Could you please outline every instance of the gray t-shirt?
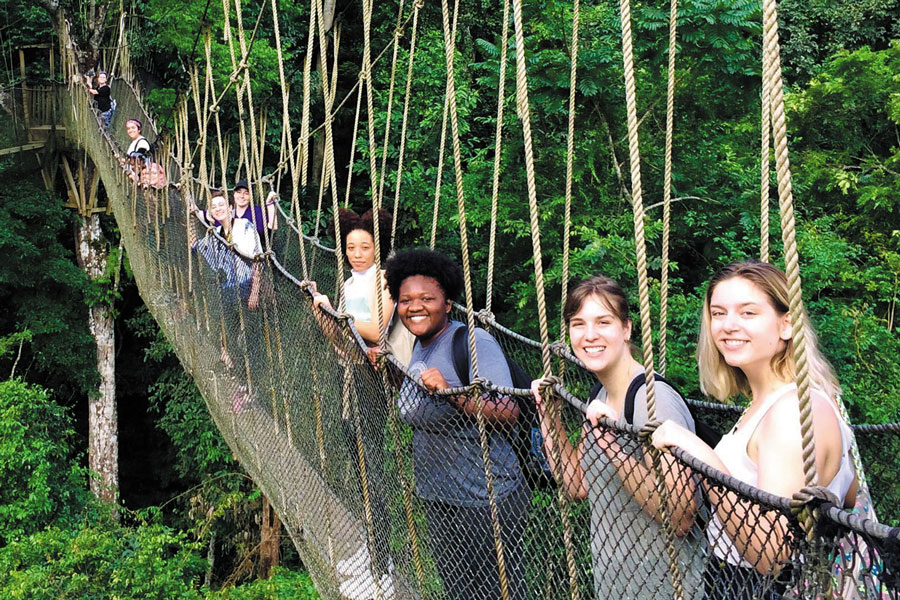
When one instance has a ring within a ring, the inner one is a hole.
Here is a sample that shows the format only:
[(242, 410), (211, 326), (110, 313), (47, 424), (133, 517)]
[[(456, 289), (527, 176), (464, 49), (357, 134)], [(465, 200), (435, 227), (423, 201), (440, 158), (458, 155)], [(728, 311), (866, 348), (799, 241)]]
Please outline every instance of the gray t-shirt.
[[(638, 600), (674, 597), (664, 528), (646, 513), (624, 486), (592, 430), (585, 441), (582, 463), (591, 509), (591, 541), (595, 595), (597, 599)], [(702, 573), (705, 564), (699, 535), (695, 526), (685, 537), (676, 538), (679, 568), (686, 599), (699, 599), (703, 596)], [(677, 392), (658, 380), (655, 384), (657, 420), (661, 422), (670, 419), (694, 431), (694, 422), (687, 407)], [(642, 385), (635, 398), (633, 425), (639, 429), (648, 422), (646, 387)], [(617, 438), (622, 450), (644, 463), (640, 444), (635, 437), (623, 433)], [(606, 402), (606, 391), (602, 390), (597, 397), (600, 401)], [(626, 425), (624, 415), (620, 415), (617, 425)]]
[[(464, 414), (443, 397), (430, 395), (414, 382), (407, 380), (403, 385), (398, 401), (401, 418), (413, 429), (413, 451), (416, 494), (425, 499), (471, 507), (489, 505), (479, 431), (475, 418)], [(438, 368), (450, 387), (460, 387), (462, 383), (454, 368), (452, 345), (453, 332), (464, 324), (451, 320), (449, 327), (426, 347), (416, 341), (410, 361), (410, 373), (416, 377), (427, 368)], [(517, 489), (524, 482), (515, 453), (504, 434), (488, 426), (490, 442), (490, 460), (496, 499), (501, 499)], [(512, 381), (505, 357), (497, 341), (484, 329), (475, 329), (479, 376), (496, 385), (511, 387)]]

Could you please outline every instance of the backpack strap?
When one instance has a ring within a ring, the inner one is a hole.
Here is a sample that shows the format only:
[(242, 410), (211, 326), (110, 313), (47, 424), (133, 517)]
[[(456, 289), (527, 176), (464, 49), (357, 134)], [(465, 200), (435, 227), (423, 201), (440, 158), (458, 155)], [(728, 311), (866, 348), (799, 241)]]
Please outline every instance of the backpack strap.
[[(629, 425), (633, 425), (634, 417), (635, 400), (637, 393), (641, 387), (646, 385), (646, 378), (644, 374), (639, 374), (632, 380), (626, 393), (625, 401), (623, 409), (626, 421)], [(654, 380), (663, 383), (675, 391), (686, 405), (686, 401), (678, 388), (658, 373), (654, 373)]]
[(455, 371), (463, 386), (468, 386), (470, 382), (469, 374), (470, 356), (467, 338), (468, 332), (467, 326), (465, 325), (458, 328), (453, 332), (452, 343), (452, 358)]

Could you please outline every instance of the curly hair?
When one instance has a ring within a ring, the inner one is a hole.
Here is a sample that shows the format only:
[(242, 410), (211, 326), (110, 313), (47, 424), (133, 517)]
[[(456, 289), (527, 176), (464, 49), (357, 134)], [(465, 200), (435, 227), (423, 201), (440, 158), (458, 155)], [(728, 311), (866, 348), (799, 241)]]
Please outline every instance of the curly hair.
[[(374, 215), (371, 209), (361, 215), (349, 209), (339, 207), (338, 216), (341, 244), (341, 248), (346, 248), (346, 241), (348, 234), (355, 230), (362, 230), (368, 232), (374, 240)], [(380, 257), (382, 261), (386, 260), (391, 249), (390, 232), (392, 225), (392, 214), (388, 211), (381, 208), (378, 212), (379, 220), (379, 241)]]
[(385, 266), (387, 283), (392, 298), (398, 299), (401, 285), (405, 279), (418, 275), (429, 277), (436, 280), (448, 299), (455, 301), (459, 299), (464, 288), (463, 273), (457, 262), (442, 253), (429, 249), (415, 249), (399, 252), (388, 260)]

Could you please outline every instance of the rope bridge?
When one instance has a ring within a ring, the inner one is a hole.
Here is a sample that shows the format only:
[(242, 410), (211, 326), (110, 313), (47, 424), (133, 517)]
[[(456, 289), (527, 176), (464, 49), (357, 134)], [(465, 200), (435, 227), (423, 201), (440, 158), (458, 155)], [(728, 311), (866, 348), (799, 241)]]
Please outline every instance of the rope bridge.
[[(217, 90), (210, 76), (210, 38), (205, 39), (206, 75), (193, 70), (191, 96), (180, 105), (174, 135), (156, 154), (171, 183), (141, 185), (119, 163), (125, 118), (136, 117), (154, 127), (128, 77), (113, 81), (118, 116), (105, 132), (84, 89), (66, 23), (58, 27), (69, 85), (62, 95), (64, 122), (100, 170), (142, 297), (204, 397), (212, 417), (239, 460), (276, 509), (324, 598), (435, 598), (456, 597), (517, 599), (648, 598), (754, 598), (787, 597), (900, 598), (900, 531), (841, 509), (812, 482), (794, 500), (773, 496), (720, 473), (682, 452), (660, 455), (649, 448), (650, 427), (638, 429), (603, 423), (587, 432), (592, 442), (584, 460), (587, 502), (572, 502), (562, 490), (532, 480), (525, 489), (509, 484), (521, 465), (499, 440), (505, 433), (461, 414), (446, 416), (429, 436), (443, 454), (425, 448), (412, 424), (446, 395), (468, 393), (475, 402), (508, 398), (530, 403), (530, 391), (499, 387), (478, 377), (474, 337), (469, 340), (475, 377), (467, 388), (428, 394), (392, 355), (373, 367), (353, 323), (343, 312), (313, 310), (310, 282), (337, 298), (344, 278), (342, 252), (303, 234), (298, 190), (309, 183), (310, 83), (313, 44), (318, 43), (326, 118), (318, 130), (327, 139), (319, 205), (326, 189), (335, 210), (339, 204), (331, 118), (351, 97), (338, 102), (334, 81), (339, 34), (325, 39), (331, 22), (320, 1), (314, 0), (306, 55), (301, 132), (296, 144), (287, 118), (288, 94), (284, 87), (283, 156), (276, 170), (264, 175), (260, 146), (266, 130), (253, 105), (247, 58), (255, 29), (245, 34), (239, 3), (235, 3), (236, 25), (225, 0), (226, 36), (231, 42), (232, 78), (241, 113), (239, 153), (256, 197), (288, 177), (292, 200), (281, 217), (289, 225), (273, 239), (264, 231), (266, 252), (244, 257), (192, 215), (191, 203), (205, 205), (216, 170), (226, 172), (227, 150), (206, 132), (219, 129), (217, 105), (227, 90)], [(584, 399), (594, 380), (561, 343), (550, 344), (544, 301), (520, 0), (504, 3), (503, 69), (511, 14), (515, 37), (517, 110), (523, 125), (542, 341), (527, 339), (499, 325), (488, 310), (477, 312), (473, 307), (453, 70), (457, 17), (444, 0), (441, 23), (448, 71), (440, 161), (448, 131), (458, 203), (468, 306), (456, 306), (455, 319), (490, 330), (508, 355), (531, 375), (558, 373), (543, 393), (557, 400), (567, 434), (582, 430)], [(626, 47), (633, 197), (642, 293), (642, 333), (650, 335), (636, 123)], [(363, 94), (373, 116), (372, 69), (394, 47), (389, 97), (393, 96), (400, 34), (373, 59), (370, 36), (372, 4), (363, 0), (365, 47), (357, 93), (357, 126)], [(724, 561), (718, 546), (732, 543), (722, 527), (713, 526), (723, 510), (743, 517), (741, 523), (767, 552), (743, 555), (740, 569)], [(485, 517), (476, 523), (424, 499), (437, 486), (478, 491)], [(857, 429), (862, 459), (897, 442), (896, 431)], [(389, 140), (386, 132), (382, 164), (369, 152), (373, 206), (382, 206)], [(695, 414), (724, 430), (738, 417), (734, 408), (694, 402)], [(401, 2), (396, 31), (410, 26), (409, 68), (411, 73), (421, 2), (407, 15)], [(486, 558), (475, 571), (448, 563), (447, 557), (467, 552)], [(653, 417), (653, 344), (645, 337), (649, 408)], [(399, 198), (408, 105), (404, 104), (394, 204)], [(258, 303), (252, 303), (238, 273), (258, 278)], [(873, 489), (897, 476), (870, 468)], [(463, 440), (484, 450), (476, 458), (459, 451)], [(367, 119), (368, 148), (377, 148), (372, 118)], [(773, 75), (766, 92), (781, 97), (780, 80)], [(623, 23), (630, 26), (628, 1), (622, 0)], [(728, 498), (715, 510), (704, 497)], [(496, 219), (498, 173), (495, 169), (493, 206)], [(128, 73), (128, 53), (123, 51), (120, 69)], [(577, 10), (571, 53), (577, 48)], [(779, 172), (790, 174), (777, 151)], [(280, 49), (276, 7), (273, 0), (276, 39)], [(496, 120), (498, 156), (502, 120)], [(688, 522), (675, 523), (675, 516), (687, 513)], [(783, 141), (775, 124), (776, 151)]]

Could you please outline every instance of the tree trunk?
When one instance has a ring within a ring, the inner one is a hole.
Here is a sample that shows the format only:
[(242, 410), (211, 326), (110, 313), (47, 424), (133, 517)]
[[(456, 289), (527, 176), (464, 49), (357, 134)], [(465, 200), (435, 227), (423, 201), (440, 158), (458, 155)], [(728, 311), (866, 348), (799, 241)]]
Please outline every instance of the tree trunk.
[(272, 567), (279, 565), (279, 555), (281, 532), (281, 521), (266, 498), (263, 494), (262, 499), (262, 513), (260, 553), (260, 577), (266, 579), (270, 577)]
[[(116, 501), (118, 494), (118, 447), (117, 414), (115, 398), (115, 348), (114, 319), (110, 303), (102, 300), (89, 307), (89, 328), (96, 342), (99, 382), (98, 389), (89, 394), (89, 468), (100, 476), (91, 480), (90, 489), (98, 498), (111, 503)], [(93, 282), (107, 274), (108, 243), (102, 233), (98, 214), (82, 218), (76, 234), (78, 263)]]

